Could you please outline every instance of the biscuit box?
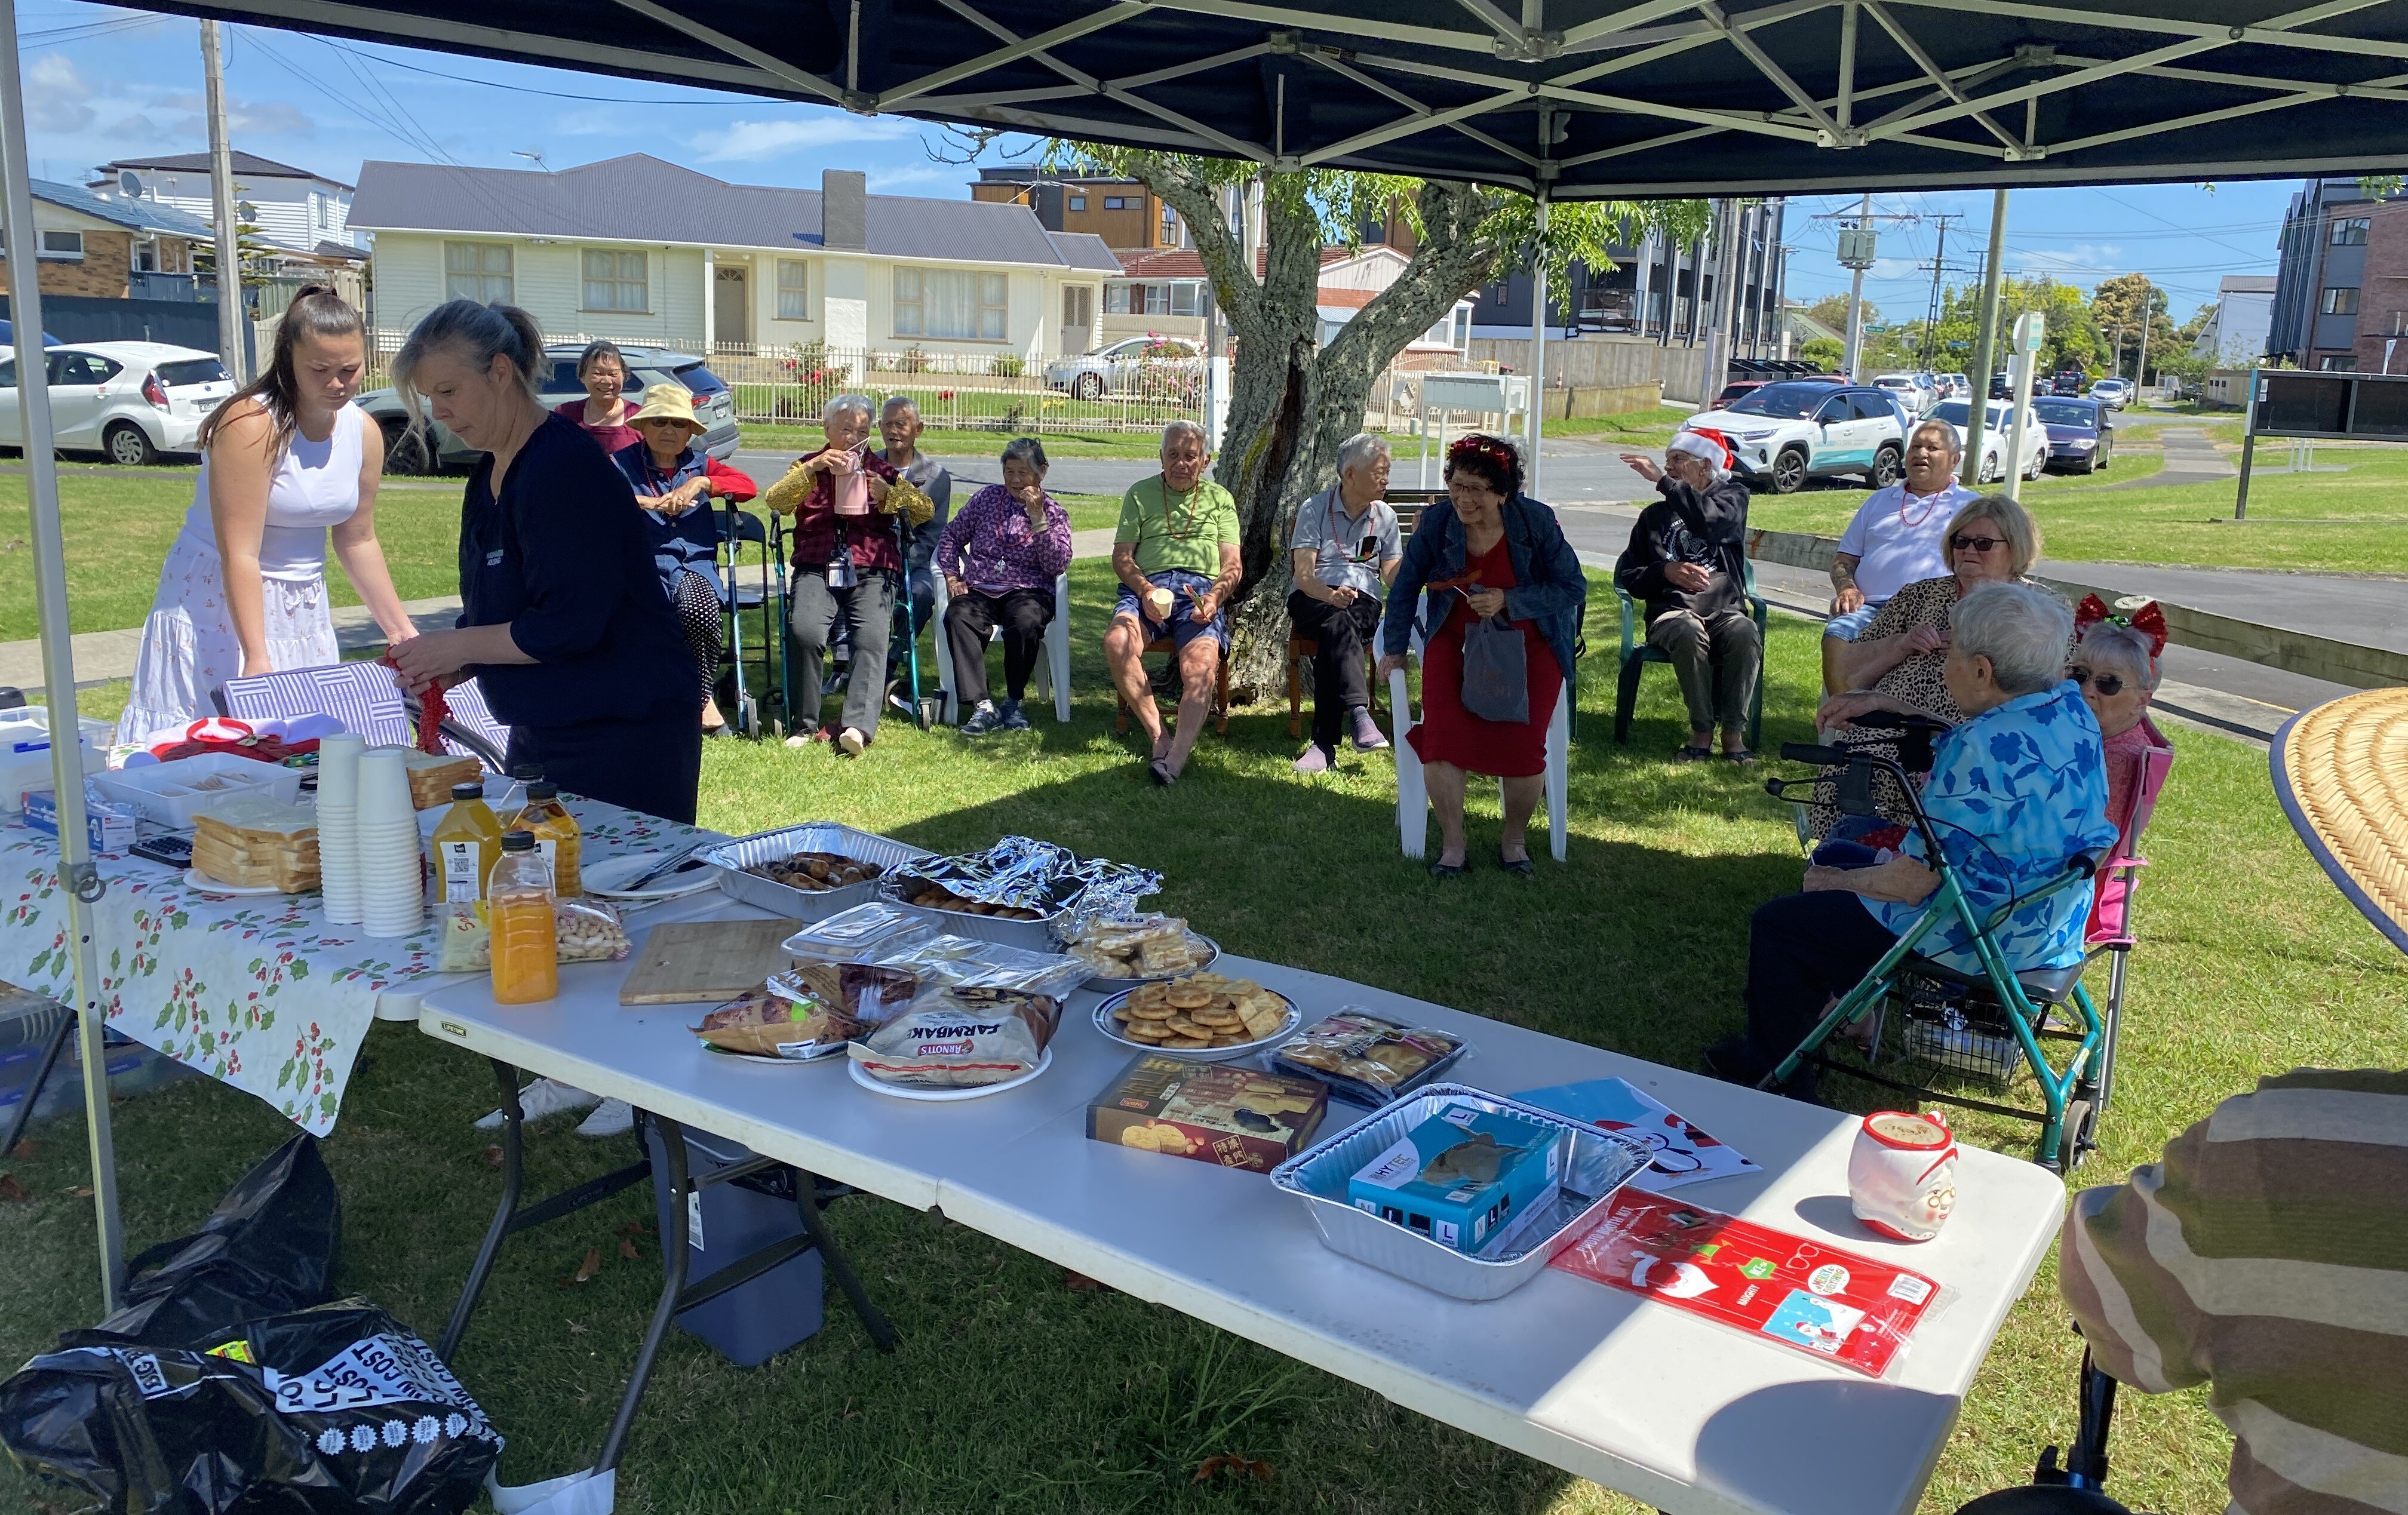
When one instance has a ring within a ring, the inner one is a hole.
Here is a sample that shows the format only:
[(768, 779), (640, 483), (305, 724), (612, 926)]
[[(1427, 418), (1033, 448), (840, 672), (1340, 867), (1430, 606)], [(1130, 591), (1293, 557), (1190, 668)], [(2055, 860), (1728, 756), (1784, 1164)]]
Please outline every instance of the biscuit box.
[(1469, 1104), (1453, 1104), (1415, 1127), (1350, 1178), (1346, 1198), (1357, 1208), (1414, 1230), (1453, 1250), (1473, 1255), (1518, 1217), (1553, 1203), (1561, 1184), (1562, 1132), (1510, 1113), (1489, 1113)]
[(1088, 1136), (1099, 1141), (1267, 1173), (1307, 1146), (1327, 1108), (1328, 1090), (1320, 1081), (1149, 1052), (1133, 1060), (1088, 1108)]

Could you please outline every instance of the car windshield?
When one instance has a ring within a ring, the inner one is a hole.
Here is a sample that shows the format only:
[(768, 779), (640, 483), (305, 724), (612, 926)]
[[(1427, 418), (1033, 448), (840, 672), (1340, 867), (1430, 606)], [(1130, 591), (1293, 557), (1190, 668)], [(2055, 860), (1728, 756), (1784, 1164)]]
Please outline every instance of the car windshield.
[(1966, 402), (1951, 400), (1937, 406), (1932, 412), (1933, 416), (1961, 427), (1968, 425), (1970, 421), (1970, 407)]
[(1731, 403), (1727, 408), (1732, 414), (1759, 415), (1779, 419), (1804, 419), (1810, 417), (1834, 393), (1830, 385), (1805, 383), (1781, 383), (1766, 385)]
[(2090, 404), (2078, 401), (2040, 398), (2033, 401), (2033, 413), (2043, 423), (2072, 426), (2092, 427), (2096, 422), (2096, 412)]

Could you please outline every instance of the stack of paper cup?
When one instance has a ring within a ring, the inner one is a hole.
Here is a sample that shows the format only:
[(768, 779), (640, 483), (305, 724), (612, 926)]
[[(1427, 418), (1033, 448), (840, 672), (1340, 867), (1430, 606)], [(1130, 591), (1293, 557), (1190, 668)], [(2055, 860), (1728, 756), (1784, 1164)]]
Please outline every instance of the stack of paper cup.
[(366, 743), (363, 736), (342, 732), (321, 739), (316, 794), (323, 907), (330, 923), (361, 924), (363, 918), (358, 855), (357, 818), (358, 769)]
[(385, 749), (365, 753), (359, 760), (357, 786), (357, 858), (364, 933), (371, 937), (397, 937), (416, 934), (423, 924), (420, 834), (400, 749)]

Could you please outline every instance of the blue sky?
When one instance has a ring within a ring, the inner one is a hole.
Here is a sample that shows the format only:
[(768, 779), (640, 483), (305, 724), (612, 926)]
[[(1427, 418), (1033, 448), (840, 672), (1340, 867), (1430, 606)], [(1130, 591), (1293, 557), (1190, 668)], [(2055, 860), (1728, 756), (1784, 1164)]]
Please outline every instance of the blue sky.
[[(875, 192), (962, 198), (975, 171), (936, 156), (960, 153), (939, 130), (899, 118), (858, 118), (836, 109), (230, 26), (227, 76), (236, 145), (350, 182), (368, 158), (530, 167), (529, 152), (556, 168), (639, 150), (736, 181), (815, 186), (824, 166), (863, 168)], [(206, 148), (196, 22), (65, 0), (22, 0), (19, 20), (36, 175), (79, 182), (93, 165), (115, 158)], [(2017, 191), (2009, 214), (2006, 264), (2011, 273), (2044, 273), (2086, 287), (2115, 274), (2142, 270), (2168, 288), (2177, 321), (2212, 297), (2223, 274), (2273, 272), (2279, 221), (2294, 182)], [(1928, 218), (1883, 226), (1882, 259), (1865, 286), (1885, 319), (1909, 319), (1927, 307), (1940, 213), (1958, 214), (1946, 232), (1947, 281), (1971, 281), (1985, 246), (1992, 195), (1985, 192), (1877, 196), (1875, 211)], [(1791, 295), (1806, 300), (1848, 288), (1834, 257), (1833, 223), (1814, 215), (1854, 208), (1854, 197), (1812, 197), (1790, 202)]]

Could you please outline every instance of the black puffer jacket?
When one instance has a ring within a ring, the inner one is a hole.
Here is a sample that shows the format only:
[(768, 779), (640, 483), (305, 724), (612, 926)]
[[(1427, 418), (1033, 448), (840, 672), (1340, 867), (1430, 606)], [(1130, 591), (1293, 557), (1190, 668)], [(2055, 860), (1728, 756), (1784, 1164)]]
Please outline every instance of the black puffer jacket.
[[(1689, 609), (1702, 616), (1745, 607), (1743, 583), (1748, 490), (1737, 478), (1726, 478), (1701, 493), (1668, 476), (1657, 482), (1660, 498), (1646, 507), (1635, 524), (1627, 548), (1616, 563), (1615, 582), (1626, 593), (1644, 602), (1648, 622), (1672, 609)], [(1664, 574), (1668, 565), (1684, 562), (1699, 565), (1713, 576), (1706, 589), (1692, 593), (1674, 588)]]

